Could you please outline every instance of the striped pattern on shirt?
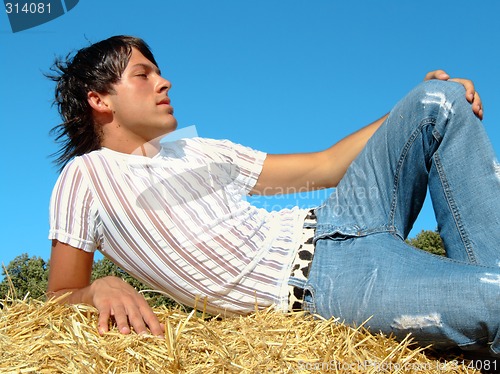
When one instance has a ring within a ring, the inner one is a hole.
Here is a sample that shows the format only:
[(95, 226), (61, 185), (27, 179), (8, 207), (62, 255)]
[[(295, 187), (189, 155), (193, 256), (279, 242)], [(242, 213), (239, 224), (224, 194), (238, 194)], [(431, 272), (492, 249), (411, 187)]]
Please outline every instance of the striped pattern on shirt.
[(266, 154), (225, 140), (191, 138), (163, 144), (160, 153), (152, 158), (120, 153), (104, 148), (76, 158), (65, 167), (55, 186), (51, 200), (49, 237), (87, 251), (99, 250), (124, 270), (181, 303), (192, 306), (198, 298), (199, 303), (206, 302), (207, 311), (214, 313), (250, 313), (257, 307), (266, 307), (274, 304), (280, 310), (287, 309), (287, 284), (291, 263), (299, 247), (303, 220), (308, 211), (297, 209), (287, 209), (272, 213), (256, 208), (244, 199), (258, 179)]

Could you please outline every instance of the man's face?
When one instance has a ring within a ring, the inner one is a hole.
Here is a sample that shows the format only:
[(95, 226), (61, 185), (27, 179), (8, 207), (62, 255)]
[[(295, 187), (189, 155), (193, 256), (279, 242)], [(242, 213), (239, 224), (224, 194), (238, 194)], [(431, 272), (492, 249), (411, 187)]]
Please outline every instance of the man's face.
[(114, 92), (104, 95), (109, 107), (112, 111), (117, 133), (120, 137), (147, 142), (175, 130), (178, 123), (173, 115), (173, 108), (167, 95), (172, 84), (160, 75), (159, 69), (136, 49), (132, 49), (131, 58), (119, 82), (112, 86)]

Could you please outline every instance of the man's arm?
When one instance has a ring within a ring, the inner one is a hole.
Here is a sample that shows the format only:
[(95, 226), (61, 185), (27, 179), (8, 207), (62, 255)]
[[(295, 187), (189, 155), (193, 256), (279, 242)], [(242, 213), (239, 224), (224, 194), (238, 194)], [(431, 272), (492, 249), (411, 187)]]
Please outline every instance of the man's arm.
[(137, 292), (134, 288), (119, 278), (110, 276), (98, 279), (90, 283), (93, 260), (93, 253), (89, 253), (53, 239), (47, 293), (50, 298), (69, 293), (63, 300), (68, 303), (83, 303), (92, 305), (98, 309), (99, 315), (98, 327), (101, 334), (108, 331), (108, 322), (111, 317), (115, 319), (119, 331), (125, 334), (130, 333), (130, 325), (139, 334), (147, 332), (147, 326), (153, 335), (163, 335), (163, 327), (142, 295)]
[[(351, 163), (361, 151), (371, 137), (387, 117), (386, 115), (367, 126), (346, 137), (331, 147), (323, 151), (311, 153), (287, 154), (278, 155), (269, 154), (264, 162), (263, 168), (258, 180), (251, 193), (259, 195), (271, 195), (285, 192), (289, 193), (335, 187), (342, 178)], [(424, 80), (437, 79), (454, 81), (463, 84), (466, 90), (466, 98), (472, 105), (472, 111), (482, 120), (483, 112), (481, 101), (471, 81), (457, 78), (452, 80), (442, 69), (427, 74)]]
[(363, 148), (368, 140), (388, 116), (386, 115), (369, 125), (344, 138), (333, 146), (322, 152), (290, 154), (268, 154), (265, 160), (262, 171), (252, 193), (263, 195), (271, 195), (285, 191), (291, 193), (307, 190), (312, 190), (335, 187), (343, 176), (351, 163)]

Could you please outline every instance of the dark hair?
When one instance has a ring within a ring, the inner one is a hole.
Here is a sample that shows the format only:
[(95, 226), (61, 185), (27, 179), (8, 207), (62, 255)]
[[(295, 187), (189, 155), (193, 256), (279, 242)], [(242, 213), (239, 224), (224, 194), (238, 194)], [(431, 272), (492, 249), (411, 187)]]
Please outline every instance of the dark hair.
[(47, 74), (48, 78), (56, 82), (55, 97), (54, 101), (64, 122), (52, 128), (50, 133), (56, 137), (56, 141), (62, 144), (61, 148), (54, 154), (58, 158), (54, 161), (61, 169), (74, 157), (101, 148), (101, 132), (94, 121), (92, 109), (87, 100), (88, 92), (108, 93), (112, 92), (112, 85), (118, 82), (130, 59), (132, 48), (136, 48), (151, 62), (158, 66), (149, 47), (142, 39), (129, 36), (114, 36), (81, 49), (72, 57), (72, 53), (68, 54), (65, 59), (57, 58), (50, 70), (56, 74)]

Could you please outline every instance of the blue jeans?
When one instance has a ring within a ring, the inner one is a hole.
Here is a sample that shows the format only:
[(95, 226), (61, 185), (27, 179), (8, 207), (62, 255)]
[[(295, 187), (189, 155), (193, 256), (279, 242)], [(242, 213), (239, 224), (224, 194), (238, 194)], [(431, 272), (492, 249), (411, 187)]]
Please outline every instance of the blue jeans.
[[(500, 166), (481, 123), (475, 116), (466, 98), (463, 86), (454, 82), (430, 81), (418, 86), (399, 102), (350, 167), (334, 192), (316, 211), (318, 220), (315, 255), (306, 285), (305, 309), (327, 318), (333, 316), (348, 324), (361, 325), (364, 321), (372, 332), (381, 332), (403, 338), (409, 333), (422, 345), (432, 344), (437, 350), (458, 347), (465, 350), (487, 351), (489, 355), (500, 355)], [(439, 230), (445, 244), (447, 257), (436, 256), (409, 246), (404, 241), (412, 227), (426, 196), (427, 188), (430, 192)]]

